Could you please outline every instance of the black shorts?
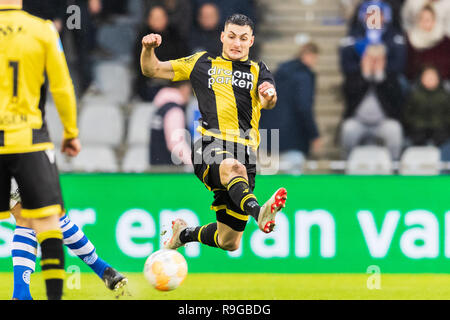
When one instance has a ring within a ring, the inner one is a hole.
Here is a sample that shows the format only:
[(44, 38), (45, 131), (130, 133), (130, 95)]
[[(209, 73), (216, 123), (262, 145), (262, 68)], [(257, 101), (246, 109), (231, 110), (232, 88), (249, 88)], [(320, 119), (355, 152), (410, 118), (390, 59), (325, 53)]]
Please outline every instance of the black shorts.
[(54, 150), (48, 150), (35, 152), (16, 154), (8, 154), (0, 155), (0, 218), (9, 218), (10, 204), (11, 178), (15, 178), (18, 185), (21, 199), (22, 209), (21, 215), (25, 218), (44, 218), (56, 214), (61, 215), (64, 211), (64, 206), (61, 191), (58, 171), (56, 164)]
[(206, 188), (214, 193), (214, 200), (210, 209), (215, 211), (217, 221), (222, 223), (239, 232), (244, 231), (249, 217), (240, 207), (233, 202), (229, 195), (227, 190), (222, 184), (220, 180), (219, 166), (224, 159), (229, 158), (236, 159), (246, 167), (247, 171), (249, 186), (252, 193), (255, 187), (256, 163), (256, 157), (253, 151), (248, 147), (238, 143), (234, 143), (208, 137), (197, 140), (193, 146), (192, 155), (192, 160), (195, 174), (206, 187)]

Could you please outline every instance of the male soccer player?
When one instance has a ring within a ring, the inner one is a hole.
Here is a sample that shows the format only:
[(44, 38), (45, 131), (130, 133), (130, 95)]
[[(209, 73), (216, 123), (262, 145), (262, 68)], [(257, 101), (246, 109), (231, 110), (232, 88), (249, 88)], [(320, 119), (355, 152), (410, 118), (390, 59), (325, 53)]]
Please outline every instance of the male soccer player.
[[(13, 179), (12, 184), (10, 205), (11, 211), (16, 221), (16, 230), (15, 228), (12, 244), (12, 255), (14, 279), (13, 300), (32, 300), (30, 289), (30, 276), (35, 270), (35, 265), (37, 249), (37, 243), (36, 234), (30, 227), (28, 219), (24, 219), (21, 215), (21, 202), (19, 190), (15, 181)], [(63, 234), (63, 240), (65, 245), (94, 271), (104, 282), (108, 288), (120, 294), (119, 289), (126, 285), (129, 280), (125, 277), (98, 256), (95, 247), (78, 226), (72, 222), (68, 216), (64, 215), (60, 220), (60, 224)]]
[(243, 232), (250, 215), (255, 218), (260, 229), (266, 233), (272, 232), (275, 222), (275, 215), (286, 204), (286, 189), (280, 188), (261, 208), (254, 194), (256, 167), (255, 154), (260, 138), (258, 128), (261, 108), (271, 109), (275, 106), (277, 98), (273, 77), (264, 63), (252, 62), (248, 57), (250, 48), (254, 42), (254, 24), (247, 16), (236, 13), (227, 19), (221, 37), (223, 48), (220, 57), (206, 52), (200, 52), (188, 57), (167, 61), (159, 61), (154, 50), (162, 44), (162, 37), (157, 34), (149, 34), (142, 39), (141, 67), (143, 74), (149, 77), (168, 79), (173, 81), (190, 80), (197, 98), (202, 118), (198, 130), (203, 136), (194, 145), (192, 156), (195, 174), (214, 195), (214, 201), (211, 208), (216, 212), (216, 222), (193, 228), (188, 228), (186, 222), (177, 218), (172, 225), (173, 237), (165, 243), (165, 248), (176, 249), (188, 242), (198, 242), (229, 251), (238, 249)]
[(22, 0), (0, 0), (0, 158), (0, 219), (10, 217), (10, 200), (11, 178), (15, 178), (19, 187), (23, 207), (21, 211), (22, 216), (29, 219), (31, 228), (35, 230), (37, 240), (40, 244), (42, 253), (41, 264), (48, 299), (53, 300), (62, 299), (65, 270), (64, 269), (63, 237), (59, 219), (64, 212), (64, 208), (56, 164), (54, 147), (50, 140), (45, 121), (46, 74), (48, 78), (51, 91), (64, 128), (64, 136), (61, 151), (71, 156), (76, 156), (80, 151), (81, 147), (78, 137), (76, 105), (75, 93), (60, 39), (56, 30), (51, 21), (45, 21), (22, 11)]

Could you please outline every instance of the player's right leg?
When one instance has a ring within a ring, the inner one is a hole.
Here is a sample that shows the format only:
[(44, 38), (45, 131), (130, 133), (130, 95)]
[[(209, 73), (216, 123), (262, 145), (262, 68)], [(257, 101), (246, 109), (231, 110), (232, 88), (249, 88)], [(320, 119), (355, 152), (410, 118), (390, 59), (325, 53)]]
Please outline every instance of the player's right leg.
[[(285, 205), (287, 197), (287, 193), (285, 189), (281, 188), (275, 192), (273, 196), (261, 207), (253, 192), (255, 185), (256, 163), (256, 156), (252, 150), (248, 147), (238, 143), (231, 144), (222, 142), (214, 141), (205, 150), (205, 161), (210, 165), (210, 169), (207, 175), (208, 181), (214, 188), (218, 189), (225, 188), (231, 203), (226, 199), (227, 209), (240, 214), (244, 214), (253, 217), (257, 223), (261, 231), (267, 233), (272, 232), (275, 225), (275, 216)], [(218, 150), (212, 152), (207, 149)], [(222, 147), (222, 151), (218, 151)], [(224, 238), (223, 234), (220, 238)]]
[(38, 244), (35, 231), (31, 228), (30, 221), (21, 216), (21, 203), (16, 203), (11, 209), (11, 213), (13, 214), (16, 221), (16, 225), (12, 242), (12, 248), (11, 253), (13, 265), (14, 282), (13, 285), (13, 300), (32, 300), (30, 289), (30, 280), (31, 275), (35, 270), (36, 257)]
[(249, 181), (246, 167), (236, 159), (232, 158), (228, 158), (221, 163), (219, 169), (221, 183), (227, 188), (228, 194), (233, 202), (240, 210), (253, 217), (257, 223), (261, 231), (268, 233), (272, 232), (275, 225), (275, 216), (285, 205), (287, 197), (287, 191), (283, 188), (278, 189), (266, 203), (261, 207), (253, 193), (254, 183), (249, 183)]

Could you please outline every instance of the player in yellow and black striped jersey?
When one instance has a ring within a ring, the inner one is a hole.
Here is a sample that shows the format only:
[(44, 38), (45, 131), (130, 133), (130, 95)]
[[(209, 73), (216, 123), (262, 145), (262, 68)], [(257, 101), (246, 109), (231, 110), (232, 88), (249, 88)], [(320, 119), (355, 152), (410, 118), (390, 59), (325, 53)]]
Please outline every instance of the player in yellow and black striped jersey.
[(59, 35), (52, 23), (30, 15), (21, 10), (22, 0), (0, 0), (0, 219), (9, 217), (11, 178), (15, 178), (18, 184), (23, 207), (22, 216), (30, 219), (30, 225), (35, 229), (42, 253), (41, 264), (47, 289), (48, 299), (62, 299), (64, 268), (64, 257), (62, 235), (59, 225), (59, 217), (64, 211), (58, 172), (55, 161), (54, 147), (50, 140), (45, 121), (46, 78), (48, 78), (50, 89), (64, 127), (64, 137), (61, 151), (71, 156), (77, 155), (81, 148), (78, 138), (75, 95)]
[(173, 224), (173, 237), (166, 243), (165, 248), (175, 249), (188, 242), (197, 241), (207, 245), (231, 251), (238, 249), (249, 215), (254, 217), (262, 231), (268, 233), (272, 231), (275, 224), (275, 215), (285, 205), (286, 189), (280, 188), (261, 208), (253, 192), (255, 185), (256, 163), (255, 153), (260, 142), (259, 121), (262, 108), (270, 109), (275, 106), (277, 98), (273, 77), (263, 62), (257, 63), (248, 59), (250, 47), (254, 44), (253, 23), (246, 15), (234, 14), (227, 19), (224, 30), (220, 35), (223, 46), (222, 54), (218, 57), (207, 52), (200, 52), (191, 56), (169, 61), (159, 61), (154, 50), (160, 46), (163, 40), (160, 35), (154, 34), (147, 35), (142, 41), (141, 67), (144, 75), (151, 77), (167, 79), (174, 81), (190, 80), (199, 105), (199, 109), (202, 117), (198, 130), (203, 136), (194, 145), (192, 155), (195, 174), (214, 195), (213, 209), (216, 213), (217, 222), (197, 227), (188, 227), (182, 219), (175, 220)]
[(219, 56), (212, 55), (207, 52), (200, 52), (188, 57), (170, 61), (175, 74), (173, 81), (190, 80), (197, 97), (200, 111), (202, 115), (201, 123), (198, 129), (203, 135), (210, 136), (223, 140), (237, 142), (250, 146), (255, 150), (259, 144), (259, 132), (258, 128), (260, 116), (260, 102), (257, 88), (264, 82), (274, 85), (274, 79), (264, 63), (257, 63), (248, 59), (244, 61), (235, 61)]

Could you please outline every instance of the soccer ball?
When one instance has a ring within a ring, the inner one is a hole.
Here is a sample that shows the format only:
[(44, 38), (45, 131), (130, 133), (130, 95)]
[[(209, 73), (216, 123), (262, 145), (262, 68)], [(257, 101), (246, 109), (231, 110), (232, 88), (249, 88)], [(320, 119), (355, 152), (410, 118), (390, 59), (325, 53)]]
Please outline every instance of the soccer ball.
[(155, 289), (162, 291), (168, 291), (173, 290), (180, 286), (187, 276), (187, 263), (184, 257), (177, 250), (163, 249), (155, 252), (148, 257), (145, 263), (144, 270), (144, 274), (146, 278)]

